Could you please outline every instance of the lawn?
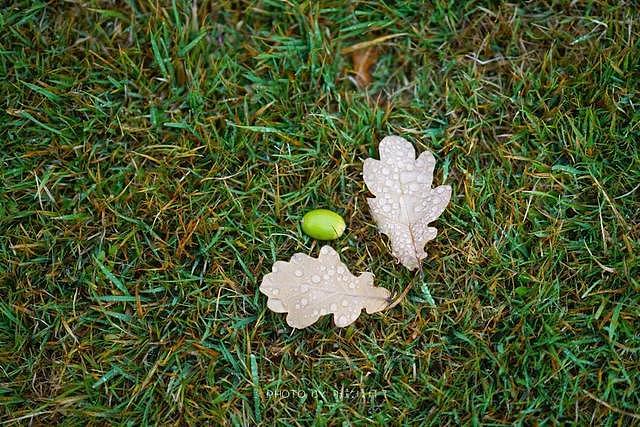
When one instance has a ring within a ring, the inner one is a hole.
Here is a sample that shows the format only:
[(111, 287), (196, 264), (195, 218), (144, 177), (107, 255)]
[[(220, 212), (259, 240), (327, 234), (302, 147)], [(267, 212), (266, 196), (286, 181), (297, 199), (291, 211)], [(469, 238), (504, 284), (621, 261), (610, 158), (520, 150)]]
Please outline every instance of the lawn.
[[(469, 425), (640, 424), (640, 14), (637, 3), (624, 1), (436, 2), (155, 1), (5, 1), (0, 14), (0, 336), (0, 420), (14, 424), (309, 425)], [(332, 243), (352, 272), (373, 271), (376, 283), (397, 294), (412, 286), (404, 301), (393, 309), (361, 317), (350, 327), (337, 329), (329, 315), (305, 330), (291, 330), (282, 314), (270, 312), (258, 287), (274, 262), (300, 252), (317, 256), (321, 243), (302, 234), (300, 220), (308, 210), (322, 207), (341, 213), (348, 227), (344, 235)], [(439, 236), (428, 244), (423, 278), (399, 265), (389, 251), (389, 240), (378, 233), (365, 200), (370, 194), (362, 181), (362, 159), (378, 156), (377, 143), (391, 133), (405, 137), (420, 151), (431, 150), (437, 159), (434, 183), (453, 186), (452, 202), (435, 224)], [(356, 56), (365, 49), (371, 55), (363, 71)]]

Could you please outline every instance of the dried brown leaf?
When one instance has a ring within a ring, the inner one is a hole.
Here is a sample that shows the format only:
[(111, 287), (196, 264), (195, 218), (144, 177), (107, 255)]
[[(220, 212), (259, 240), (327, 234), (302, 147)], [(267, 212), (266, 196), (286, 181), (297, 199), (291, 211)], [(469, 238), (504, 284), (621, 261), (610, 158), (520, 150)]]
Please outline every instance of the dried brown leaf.
[(366, 272), (357, 277), (350, 273), (345, 264), (341, 262), (338, 253), (329, 246), (323, 246), (317, 259), (301, 253), (294, 254), (289, 262), (278, 261), (273, 265), (272, 272), (264, 276), (259, 290), (268, 297), (267, 305), (273, 312), (288, 313), (286, 320), (290, 326), (300, 329), (310, 326), (318, 320), (320, 316), (333, 313), (335, 326), (346, 327), (358, 318), (363, 307), (370, 314), (383, 310), (389, 305), (390, 292), (383, 288), (373, 286), (373, 274)]
[(431, 152), (425, 151), (416, 159), (413, 145), (400, 136), (387, 136), (379, 143), (380, 160), (369, 158), (365, 159), (363, 167), (363, 177), (368, 189), (377, 197), (368, 199), (369, 206), (380, 231), (389, 237), (394, 255), (404, 266), (411, 270), (417, 269), (427, 255), (424, 249), (425, 244), (436, 237), (437, 229), (428, 225), (440, 216), (450, 201), (452, 187), (445, 185), (431, 189), (435, 164), (435, 158)]
[(353, 71), (355, 75), (354, 79), (359, 88), (365, 88), (370, 85), (372, 81), (372, 77), (370, 73), (371, 69), (378, 59), (378, 50), (374, 47), (367, 47), (369, 48), (357, 50), (352, 53)]

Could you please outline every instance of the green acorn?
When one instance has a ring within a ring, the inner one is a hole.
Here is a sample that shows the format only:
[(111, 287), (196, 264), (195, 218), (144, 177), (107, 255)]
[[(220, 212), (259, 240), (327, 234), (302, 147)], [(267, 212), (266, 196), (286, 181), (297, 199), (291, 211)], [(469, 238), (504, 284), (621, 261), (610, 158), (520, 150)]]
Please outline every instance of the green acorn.
[(302, 228), (304, 233), (317, 240), (333, 240), (339, 238), (343, 233), (346, 227), (344, 219), (338, 214), (332, 211), (325, 209), (316, 209), (306, 213), (302, 220)]

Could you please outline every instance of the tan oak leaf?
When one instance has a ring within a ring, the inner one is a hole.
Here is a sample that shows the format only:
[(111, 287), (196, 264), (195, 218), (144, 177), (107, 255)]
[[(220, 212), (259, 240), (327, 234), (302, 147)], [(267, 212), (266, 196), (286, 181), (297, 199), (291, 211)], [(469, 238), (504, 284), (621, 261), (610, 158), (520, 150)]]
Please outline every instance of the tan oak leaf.
[(437, 229), (428, 225), (440, 216), (450, 201), (451, 187), (447, 185), (442, 185), (434, 189), (431, 188), (435, 163), (435, 158), (431, 152), (425, 151), (416, 159), (413, 145), (400, 136), (387, 136), (379, 144), (380, 161), (370, 158), (365, 159), (363, 167), (363, 177), (366, 185), (375, 198), (368, 198), (368, 203), (373, 217), (382, 233), (389, 237), (394, 256), (406, 267), (411, 270), (417, 269), (427, 255), (424, 249), (425, 244), (436, 237)]
[(320, 316), (332, 313), (336, 327), (345, 327), (354, 322), (359, 316), (364, 307), (369, 314), (384, 310), (389, 304), (390, 292), (383, 288), (373, 286), (373, 274), (367, 272), (355, 277), (340, 260), (338, 253), (329, 246), (323, 246), (317, 259), (301, 253), (294, 254), (289, 262), (278, 261), (273, 265), (271, 273), (265, 275), (260, 286), (260, 291), (268, 297), (267, 306), (274, 312), (287, 313), (286, 321), (290, 326), (300, 329), (310, 326), (318, 320)]

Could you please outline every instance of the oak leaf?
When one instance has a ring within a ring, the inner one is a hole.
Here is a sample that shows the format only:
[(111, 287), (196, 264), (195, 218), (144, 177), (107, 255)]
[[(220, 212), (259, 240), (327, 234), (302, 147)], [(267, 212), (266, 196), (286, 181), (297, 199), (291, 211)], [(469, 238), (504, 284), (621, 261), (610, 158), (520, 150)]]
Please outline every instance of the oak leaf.
[(300, 329), (310, 326), (318, 320), (320, 316), (333, 313), (334, 322), (337, 327), (346, 327), (358, 318), (363, 307), (369, 314), (384, 310), (389, 304), (390, 292), (383, 288), (373, 286), (373, 274), (366, 272), (356, 277), (350, 273), (345, 264), (341, 262), (338, 253), (328, 245), (322, 247), (317, 259), (301, 253), (294, 254), (289, 262), (278, 261), (273, 265), (271, 273), (265, 275), (260, 286), (260, 291), (268, 297), (267, 305), (273, 312), (288, 313), (286, 320), (290, 326)]
[(437, 229), (428, 225), (440, 216), (450, 201), (451, 187), (447, 185), (442, 185), (434, 189), (431, 188), (435, 163), (435, 158), (431, 152), (425, 151), (416, 159), (413, 145), (400, 136), (387, 136), (379, 143), (380, 160), (369, 158), (365, 159), (363, 167), (363, 177), (367, 187), (376, 197), (367, 199), (373, 217), (381, 232), (389, 237), (393, 255), (406, 267), (412, 271), (420, 266), (422, 261), (427, 255), (424, 249), (425, 244), (436, 237)]

